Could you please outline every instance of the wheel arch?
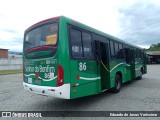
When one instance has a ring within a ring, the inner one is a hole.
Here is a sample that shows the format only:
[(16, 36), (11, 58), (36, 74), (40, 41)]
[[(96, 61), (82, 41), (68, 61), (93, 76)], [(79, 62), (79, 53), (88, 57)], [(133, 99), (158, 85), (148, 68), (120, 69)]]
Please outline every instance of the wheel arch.
[(121, 78), (121, 84), (123, 80), (122, 72), (121, 71), (117, 71), (116, 74), (117, 76), (118, 74)]

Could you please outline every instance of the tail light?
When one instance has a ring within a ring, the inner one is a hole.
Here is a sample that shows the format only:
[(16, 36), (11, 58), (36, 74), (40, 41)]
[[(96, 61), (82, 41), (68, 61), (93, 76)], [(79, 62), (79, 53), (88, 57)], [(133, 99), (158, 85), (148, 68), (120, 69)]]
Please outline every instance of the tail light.
[(58, 66), (58, 71), (57, 82), (56, 86), (60, 86), (64, 84), (64, 72), (63, 68), (59, 63)]

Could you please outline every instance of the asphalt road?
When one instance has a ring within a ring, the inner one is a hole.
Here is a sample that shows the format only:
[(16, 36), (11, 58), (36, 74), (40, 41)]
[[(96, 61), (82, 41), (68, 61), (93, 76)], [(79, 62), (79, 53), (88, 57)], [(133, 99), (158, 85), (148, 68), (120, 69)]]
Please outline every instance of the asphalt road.
[[(0, 77), (0, 111), (160, 111), (160, 65), (148, 65), (148, 72), (145, 76), (144, 74), (142, 80), (136, 80), (130, 83), (126, 84), (124, 84), (119, 94), (114, 94), (107, 91), (101, 94), (97, 95), (90, 96), (77, 99), (70, 100), (66, 100), (57, 98), (38, 95), (24, 90), (22, 84), (22, 74), (2, 75)], [(73, 118), (65, 118), (68, 119), (75, 119)], [(142, 118), (145, 119), (152, 119), (150, 118)], [(93, 118), (97, 120), (99, 119), (97, 118)], [(160, 118), (153, 118), (156, 119), (160, 119)], [(116, 118), (111, 118), (114, 119), (118, 119)], [(57, 118), (55, 119), (59, 119), (61, 118)], [(92, 118), (88, 118), (86, 119), (90, 119)], [(123, 118), (121, 119), (125, 119), (127, 118)], [(135, 118), (131, 118), (129, 119), (133, 119)], [(47, 119), (49, 118), (44, 118)], [(102, 118), (105, 119), (107, 118)]]

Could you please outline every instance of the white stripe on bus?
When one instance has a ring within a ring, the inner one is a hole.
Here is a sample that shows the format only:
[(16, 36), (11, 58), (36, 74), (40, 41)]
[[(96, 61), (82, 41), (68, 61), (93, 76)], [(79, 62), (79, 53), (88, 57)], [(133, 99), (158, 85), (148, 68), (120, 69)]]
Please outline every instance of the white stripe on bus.
[(94, 80), (101, 79), (101, 77), (91, 78), (80, 77), (80, 79), (87, 80)]
[(44, 80), (42, 81), (51, 81), (57, 78), (57, 76), (53, 77), (55, 78), (49, 79), (44, 79), (40, 77), (37, 78)]
[[(44, 79), (40, 77), (37, 77), (40, 79), (44, 81), (51, 81), (57, 78), (57, 76), (53, 77), (55, 78), (49, 79)], [(26, 75), (26, 74), (24, 75), (28, 77), (31, 76), (35, 76), (35, 74), (30, 74)]]
[(33, 76), (31, 75), (35, 76), (35, 74), (27, 74), (29, 75), (23, 74), (28, 77), (29, 76)]
[(128, 64), (124, 63), (120, 63), (118, 64), (113, 68), (109, 71), (111, 72), (120, 65), (123, 64), (127, 65), (125, 66), (131, 66)]

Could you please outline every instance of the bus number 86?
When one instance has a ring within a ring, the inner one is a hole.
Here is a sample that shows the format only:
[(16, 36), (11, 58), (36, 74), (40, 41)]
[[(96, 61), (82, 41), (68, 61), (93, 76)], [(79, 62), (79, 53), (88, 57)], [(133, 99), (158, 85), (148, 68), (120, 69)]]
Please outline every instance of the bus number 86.
[(84, 63), (80, 62), (79, 65), (79, 69), (80, 71), (85, 70), (86, 70), (87, 66), (86, 68), (86, 63)]

